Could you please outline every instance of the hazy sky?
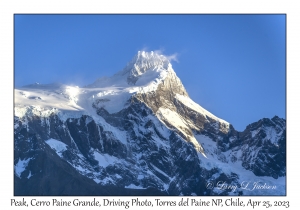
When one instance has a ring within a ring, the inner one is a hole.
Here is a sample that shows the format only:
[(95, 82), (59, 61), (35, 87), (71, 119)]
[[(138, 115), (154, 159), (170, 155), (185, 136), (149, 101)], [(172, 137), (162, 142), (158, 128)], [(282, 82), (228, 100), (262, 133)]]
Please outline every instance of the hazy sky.
[(58, 82), (82, 86), (91, 83), (101, 76), (110, 76), (123, 68), (139, 50), (160, 50), (166, 55), (176, 54), (178, 62), (172, 61), (173, 68), (185, 86), (191, 98), (203, 107), (217, 116), (231, 123), (237, 130), (242, 131), (247, 125), (264, 117), (270, 118), (276, 115), (285, 118), (286, 104), (286, 15), (281, 15), (14, 15), (15, 52), (14, 70), (15, 88), (36, 82), (47, 84), (46, 83)]

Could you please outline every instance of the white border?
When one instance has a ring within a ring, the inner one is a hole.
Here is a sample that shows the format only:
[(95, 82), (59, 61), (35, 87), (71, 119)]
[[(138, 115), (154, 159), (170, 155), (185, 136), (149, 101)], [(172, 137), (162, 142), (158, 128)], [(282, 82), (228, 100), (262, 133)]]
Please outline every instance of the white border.
[[(71, 1), (55, 0), (50, 1), (32, 0), (0, 0), (0, 65), (1, 69), (0, 78), (1, 103), (0, 112), (1, 145), (0, 160), (1, 172), (0, 185), (1, 189), (0, 200), (0, 206), (10, 208), (10, 201), (13, 197), (13, 166), (12, 162), (13, 158), (13, 14), (19, 13), (97, 13), (189, 13), (195, 13), (199, 14), (210, 13), (216, 14), (239, 13), (237, 14), (246, 13), (250, 14), (255, 13), (276, 13), (287, 14), (287, 161), (287, 197), (253, 197), (251, 198), (257, 200), (289, 200), (291, 205), (290, 209), (296, 209), (300, 206), (297, 195), (300, 186), (296, 176), (299, 172), (298, 151), (299, 139), (297, 134), (299, 114), (299, 83), (300, 39), (299, 28), (300, 24), (299, 7), (296, 1), (256, 0), (248, 1), (236, 0), (224, 1), (226, 0), (194, 1), (189, 0), (181, 1), (168, 1), (154, 0), (148, 1), (126, 0), (117, 0), (103, 1), (89, 0), (81, 1), (75, 0)], [(170, 200), (173, 198), (179, 201), (179, 197), (170, 197), (163, 200)], [(246, 201), (251, 197), (240, 198)], [(155, 197), (149, 198), (154, 201)], [(65, 199), (72, 199), (70, 196)], [(30, 196), (25, 199), (30, 200)], [(51, 197), (44, 198), (50, 200)], [(116, 209), (126, 209), (123, 207)], [(266, 209), (264, 208), (254, 208), (257, 209)]]

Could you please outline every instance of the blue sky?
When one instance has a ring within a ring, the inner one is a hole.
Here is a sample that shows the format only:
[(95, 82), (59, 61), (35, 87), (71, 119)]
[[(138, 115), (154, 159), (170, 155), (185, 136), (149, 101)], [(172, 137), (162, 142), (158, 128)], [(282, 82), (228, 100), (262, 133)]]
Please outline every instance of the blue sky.
[(247, 125), (264, 117), (270, 118), (276, 115), (286, 119), (286, 15), (198, 15), (193, 15), (14, 15), (14, 70), (15, 88), (36, 82), (47, 84), (46, 83), (58, 82), (82, 86), (90, 83), (102, 76), (110, 76), (123, 68), (139, 50), (161, 50), (165, 55), (177, 54), (177, 61), (172, 61), (173, 68), (185, 86), (191, 98), (203, 107), (217, 116), (231, 123), (238, 130), (242, 131)]

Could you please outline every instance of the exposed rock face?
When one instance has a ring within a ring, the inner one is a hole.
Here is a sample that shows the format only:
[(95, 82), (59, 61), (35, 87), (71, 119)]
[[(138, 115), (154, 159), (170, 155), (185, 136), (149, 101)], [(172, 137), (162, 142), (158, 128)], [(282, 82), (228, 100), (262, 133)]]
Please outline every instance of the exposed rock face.
[[(69, 176), (73, 177), (74, 181), (79, 180), (78, 189), (87, 181), (87, 176), (91, 180), (98, 180), (105, 186), (113, 186), (123, 188), (128, 191), (125, 187), (133, 184), (142, 188), (146, 188), (135, 194), (147, 194), (148, 188), (154, 188), (153, 193), (157, 194), (157, 190), (162, 191), (158, 194), (174, 194), (186, 192), (191, 193), (196, 191), (191, 188), (199, 187), (198, 191), (203, 194), (203, 181), (195, 184), (187, 185), (186, 178), (196, 177), (200, 176), (201, 170), (197, 153), (191, 145), (184, 141), (175, 132), (167, 137), (162, 129), (163, 124), (156, 120), (149, 109), (141, 104), (136, 104), (117, 115), (110, 116), (106, 116), (106, 121), (118, 128), (127, 131), (128, 138), (125, 144), (121, 143), (113, 133), (105, 130), (102, 126), (96, 125), (94, 120), (88, 120), (89, 116), (83, 116), (78, 119), (69, 119), (65, 122), (58, 121), (57, 116), (51, 116), (49, 119), (49, 126), (41, 126), (41, 122), (48, 119), (35, 119), (28, 124), (31, 128), (27, 131), (26, 126), (22, 125), (21, 121), (15, 120), (20, 125), (18, 130), (15, 135), (15, 164), (18, 165), (19, 160), (30, 160), (26, 168), (16, 179), (16, 194), (22, 193), (18, 187), (21, 183), (19, 179), (24, 180), (34, 180), (42, 185), (45, 184), (49, 185), (53, 182), (58, 183), (50, 186), (51, 190), (44, 191), (40, 188), (36, 189), (42, 191), (35, 191), (31, 188), (27, 193), (31, 194), (48, 193), (52, 195), (56, 193), (58, 194), (75, 193), (77, 189), (65, 189), (64, 185), (57, 187), (65, 180), (59, 180), (59, 177), (65, 177), (71, 182)], [(57, 155), (44, 140), (52, 138), (57, 139), (66, 144), (67, 150), (60, 153), (56, 149)], [(117, 160), (113, 165), (109, 165), (104, 168), (106, 163), (98, 163), (97, 154), (104, 154), (100, 160), (104, 161), (105, 157)], [(103, 195), (112, 193), (109, 191), (95, 190), (91, 192), (92, 193)], [(26, 192), (24, 185), (21, 191)], [(26, 186), (31, 186), (26, 181)], [(187, 175), (187, 168), (190, 168)], [(49, 176), (55, 172), (54, 176)], [(95, 183), (93, 188), (98, 185)], [(42, 182), (45, 179), (47, 183)]]
[(143, 93), (143, 92), (136, 94), (135, 97), (141, 101), (145, 103), (152, 109), (154, 113), (157, 113), (160, 107), (168, 108), (172, 110), (176, 111), (176, 108), (174, 104), (176, 102), (174, 101), (177, 93), (178, 94), (189, 97), (188, 96), (188, 94), (185, 89), (178, 77), (176, 75), (174, 71), (170, 71), (163, 82), (162, 83), (158, 85), (157, 89), (155, 91)]
[(262, 176), (271, 176), (275, 178), (286, 175), (286, 121), (276, 116), (274, 118), (270, 119), (265, 118), (255, 123), (250, 124), (242, 134), (241, 137), (244, 141), (244, 145), (241, 145), (243, 153), (243, 166), (247, 169), (253, 171), (255, 175)]
[[(140, 52), (122, 71), (111, 78), (98, 80), (87, 88), (103, 87), (117, 77), (120, 82), (123, 74), (124, 78), (120, 84), (125, 84), (126, 88), (137, 85), (148, 78), (149, 71), (161, 72), (154, 88), (142, 87), (128, 98), (123, 108), (114, 112), (109, 112), (109, 107), (102, 104), (111, 103), (119, 92), (113, 92), (112, 97), (106, 96), (102, 91), (95, 100), (95, 94), (90, 94), (85, 103), (92, 102), (88, 108), (92, 112), (77, 116), (61, 117), (61, 112), (53, 112), (49, 115), (38, 115), (33, 112), (15, 118), (15, 149), (14, 154), (15, 176), (15, 195), (241, 195), (245, 194), (264, 195), (285, 195), (285, 184), (280, 185), (276, 191), (250, 191), (242, 188), (242, 182), (250, 177), (271, 185), (284, 178), (286, 171), (286, 133), (285, 120), (277, 117), (270, 119), (263, 119), (250, 125), (242, 132), (236, 131), (233, 126), (208, 112), (191, 100), (181, 82), (165, 57), (155, 54)], [(220, 187), (220, 183), (237, 186), (235, 190)], [(207, 187), (208, 182), (212, 183), (215, 187)], [(79, 96), (78, 105), (83, 96)]]

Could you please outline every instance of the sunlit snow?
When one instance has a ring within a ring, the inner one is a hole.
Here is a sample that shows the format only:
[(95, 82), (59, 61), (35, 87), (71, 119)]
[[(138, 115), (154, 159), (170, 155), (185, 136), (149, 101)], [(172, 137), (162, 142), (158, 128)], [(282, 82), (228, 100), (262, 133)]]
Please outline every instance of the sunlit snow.
[(182, 95), (176, 94), (176, 99), (177, 99), (185, 105), (195, 111), (202, 114), (203, 116), (212, 118), (213, 119), (219, 122), (224, 125), (224, 132), (227, 133), (229, 128), (229, 123), (224, 120), (221, 119), (217, 117), (208, 111), (203, 108), (188, 97)]
[(201, 152), (205, 157), (205, 154), (201, 146), (196, 140), (194, 137), (194, 135), (191, 135), (187, 133), (189, 130), (188, 126), (186, 125), (184, 121), (178, 113), (176, 112), (166, 108), (162, 108), (161, 106), (157, 112), (157, 117), (163, 121), (165, 121), (165, 120), (173, 126), (177, 128), (183, 135), (192, 142), (198, 152)]

